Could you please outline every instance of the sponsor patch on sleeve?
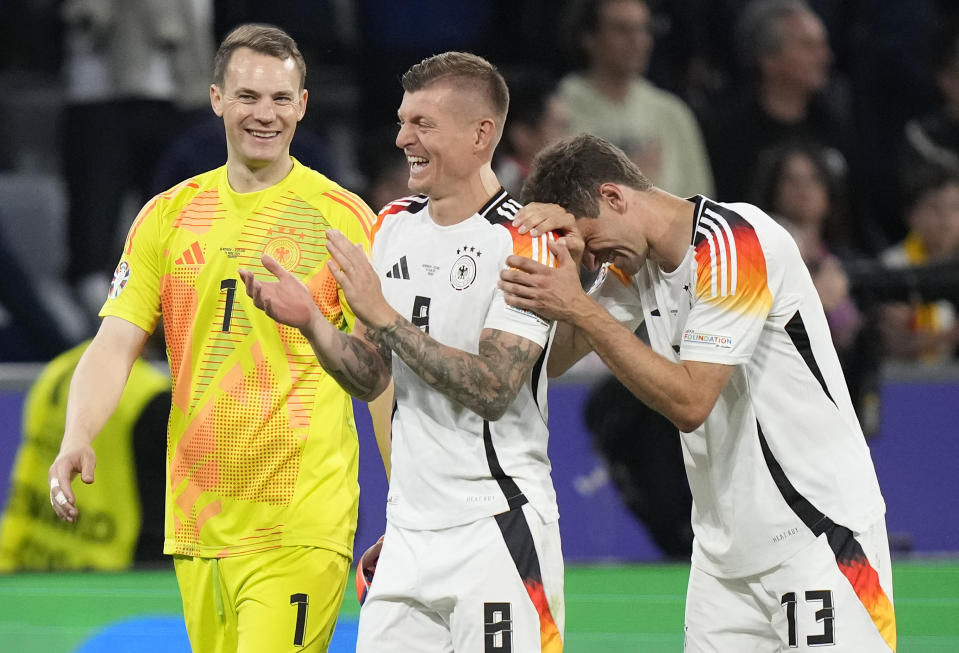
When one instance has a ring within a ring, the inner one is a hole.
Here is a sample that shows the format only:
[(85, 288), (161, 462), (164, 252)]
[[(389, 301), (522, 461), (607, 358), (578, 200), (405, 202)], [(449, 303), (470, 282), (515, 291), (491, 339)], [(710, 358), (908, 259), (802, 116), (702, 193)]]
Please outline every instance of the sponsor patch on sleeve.
[(686, 330), (683, 334), (683, 342), (692, 344), (708, 346), (719, 349), (731, 349), (734, 344), (734, 339), (730, 336), (718, 334), (712, 334), (691, 330)]

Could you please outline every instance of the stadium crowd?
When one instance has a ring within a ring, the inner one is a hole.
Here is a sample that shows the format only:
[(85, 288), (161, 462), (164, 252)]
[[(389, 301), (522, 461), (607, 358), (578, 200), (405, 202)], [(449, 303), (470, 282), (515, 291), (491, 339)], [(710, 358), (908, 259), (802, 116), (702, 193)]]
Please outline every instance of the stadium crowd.
[(563, 134), (590, 131), (625, 149), (658, 186), (685, 197), (699, 193), (722, 200), (745, 198), (781, 218), (802, 240), (859, 405), (868, 397), (879, 361), (885, 356), (931, 364), (955, 359), (959, 330), (951, 298), (915, 293), (881, 305), (851, 282), (845, 267), (871, 260), (896, 268), (954, 259), (959, 249), (959, 19), (951, 3), (934, 0), (898, 3), (713, 0), (705, 3), (638, 0), (443, 3), (439, 0), (282, 3), (278, 6), (217, 0), (160, 3), (96, 0), (6, 0), (1, 3), (0, 111), (8, 136), (0, 145), (0, 261), (0, 361), (44, 361), (92, 334), (130, 216), (145, 200), (183, 178), (222, 164), (224, 133), (206, 109), (213, 46), (236, 23), (254, 21), (276, 24), (295, 36), (311, 66), (311, 108), (293, 142), (293, 154), (302, 162), (358, 190), (376, 211), (386, 200), (406, 194), (403, 156), (392, 146), (400, 73), (421, 58), (449, 48), (477, 52), (501, 68), (514, 90), (507, 129), (495, 166), (504, 184), (517, 194), (534, 153)]

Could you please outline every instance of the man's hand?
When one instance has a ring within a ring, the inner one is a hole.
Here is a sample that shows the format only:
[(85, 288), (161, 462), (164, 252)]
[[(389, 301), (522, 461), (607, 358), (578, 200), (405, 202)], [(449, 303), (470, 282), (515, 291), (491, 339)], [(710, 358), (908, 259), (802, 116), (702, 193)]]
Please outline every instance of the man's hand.
[(72, 480), (79, 473), (83, 482), (91, 485), (94, 481), (94, 471), (96, 464), (96, 456), (90, 445), (74, 450), (60, 452), (49, 469), (48, 474), (50, 486), (50, 502), (58, 517), (68, 522), (75, 523), (78, 513), (75, 496), (72, 490)]
[(269, 256), (264, 254), (261, 259), (265, 268), (277, 278), (276, 282), (257, 281), (253, 272), (243, 269), (238, 271), (245, 285), (247, 294), (253, 299), (255, 305), (276, 321), (300, 329), (306, 329), (314, 318), (322, 316), (308, 288), (297, 278)]
[(349, 305), (361, 322), (369, 328), (378, 329), (394, 321), (397, 314), (384, 298), (379, 278), (361, 245), (350, 242), (340, 231), (329, 229), (327, 233), (327, 248), (330, 255), (329, 268), (333, 276), (341, 287)]
[(529, 310), (546, 319), (568, 321), (578, 312), (590, 310), (584, 303), (589, 301), (580, 284), (578, 273), (578, 266), (570, 255), (567, 238), (563, 237), (555, 241), (549, 241), (548, 246), (557, 259), (558, 267), (552, 268), (524, 257), (512, 255), (505, 260), (509, 268), (501, 271), (499, 286), (504, 292), (506, 302), (510, 305)]
[(574, 216), (559, 205), (534, 202), (523, 206), (513, 219), (512, 223), (521, 234), (528, 232), (533, 238), (553, 230), (566, 239), (567, 248), (577, 267), (581, 262), (584, 249), (583, 239), (577, 228)]
[(573, 215), (557, 204), (533, 202), (523, 206), (513, 219), (512, 225), (518, 228), (519, 234), (528, 232), (535, 237), (549, 231), (556, 231), (565, 234), (575, 230), (575, 219)]

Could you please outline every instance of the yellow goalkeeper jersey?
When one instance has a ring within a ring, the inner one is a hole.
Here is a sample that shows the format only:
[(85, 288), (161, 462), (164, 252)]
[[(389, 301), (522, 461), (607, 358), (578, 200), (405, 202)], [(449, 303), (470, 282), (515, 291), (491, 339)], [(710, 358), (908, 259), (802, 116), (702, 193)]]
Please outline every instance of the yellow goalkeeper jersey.
[(225, 166), (195, 177), (155, 197), (143, 208), (130, 228), (101, 316), (117, 316), (152, 333), (162, 313), (172, 379), (173, 397), (167, 440), (167, 476), (164, 553), (206, 557), (224, 557), (289, 545), (318, 546), (351, 557), (358, 507), (357, 457), (358, 446), (350, 396), (321, 368), (306, 338), (297, 330), (277, 323), (254, 306), (237, 274), (240, 268), (251, 270), (262, 280), (274, 280), (259, 261), (266, 252), (305, 282), (326, 317), (343, 332), (352, 329), (354, 317), (327, 268), (326, 229), (333, 227), (367, 248), (374, 215), (359, 197), (296, 161), (286, 179), (263, 191), (236, 194), (230, 187)]

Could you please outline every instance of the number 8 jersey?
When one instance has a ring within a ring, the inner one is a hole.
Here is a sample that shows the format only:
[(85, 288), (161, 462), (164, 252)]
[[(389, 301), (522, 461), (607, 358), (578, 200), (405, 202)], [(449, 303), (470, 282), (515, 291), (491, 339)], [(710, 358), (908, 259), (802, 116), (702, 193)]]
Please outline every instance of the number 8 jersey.
[(305, 337), (296, 329), (278, 324), (253, 305), (237, 275), (241, 266), (264, 280), (274, 279), (259, 261), (265, 252), (305, 282), (327, 318), (342, 331), (350, 331), (354, 318), (326, 267), (325, 229), (337, 228), (351, 240), (368, 246), (374, 215), (358, 197), (296, 161), (286, 179), (263, 191), (241, 194), (230, 189), (225, 166), (190, 179), (151, 200), (133, 222), (101, 316), (117, 316), (152, 333), (162, 315), (173, 386), (173, 398), (168, 430), (165, 553), (218, 558), (282, 546), (317, 546), (351, 557), (358, 502), (357, 465), (358, 447), (350, 397), (323, 371)]
[(373, 264), (379, 275), (385, 297), (394, 309), (442, 344), (476, 354), (483, 329), (490, 328), (519, 335), (544, 347), (539, 360), (502, 418), (490, 422), (432, 388), (394, 354), (392, 363), (396, 403), (392, 423), (392, 472), (387, 508), (388, 520), (400, 527), (416, 530), (448, 528), (507, 511), (529, 502), (547, 523), (559, 518), (547, 455), (546, 354), (552, 325), (532, 313), (508, 306), (497, 284), (507, 256), (515, 252), (551, 266), (556, 264), (545, 243), (553, 234), (533, 238), (519, 233), (510, 224), (520, 205), (502, 190), (472, 216), (452, 226), (442, 226), (432, 221), (426, 196), (414, 196), (395, 201), (382, 209), (373, 236)]

